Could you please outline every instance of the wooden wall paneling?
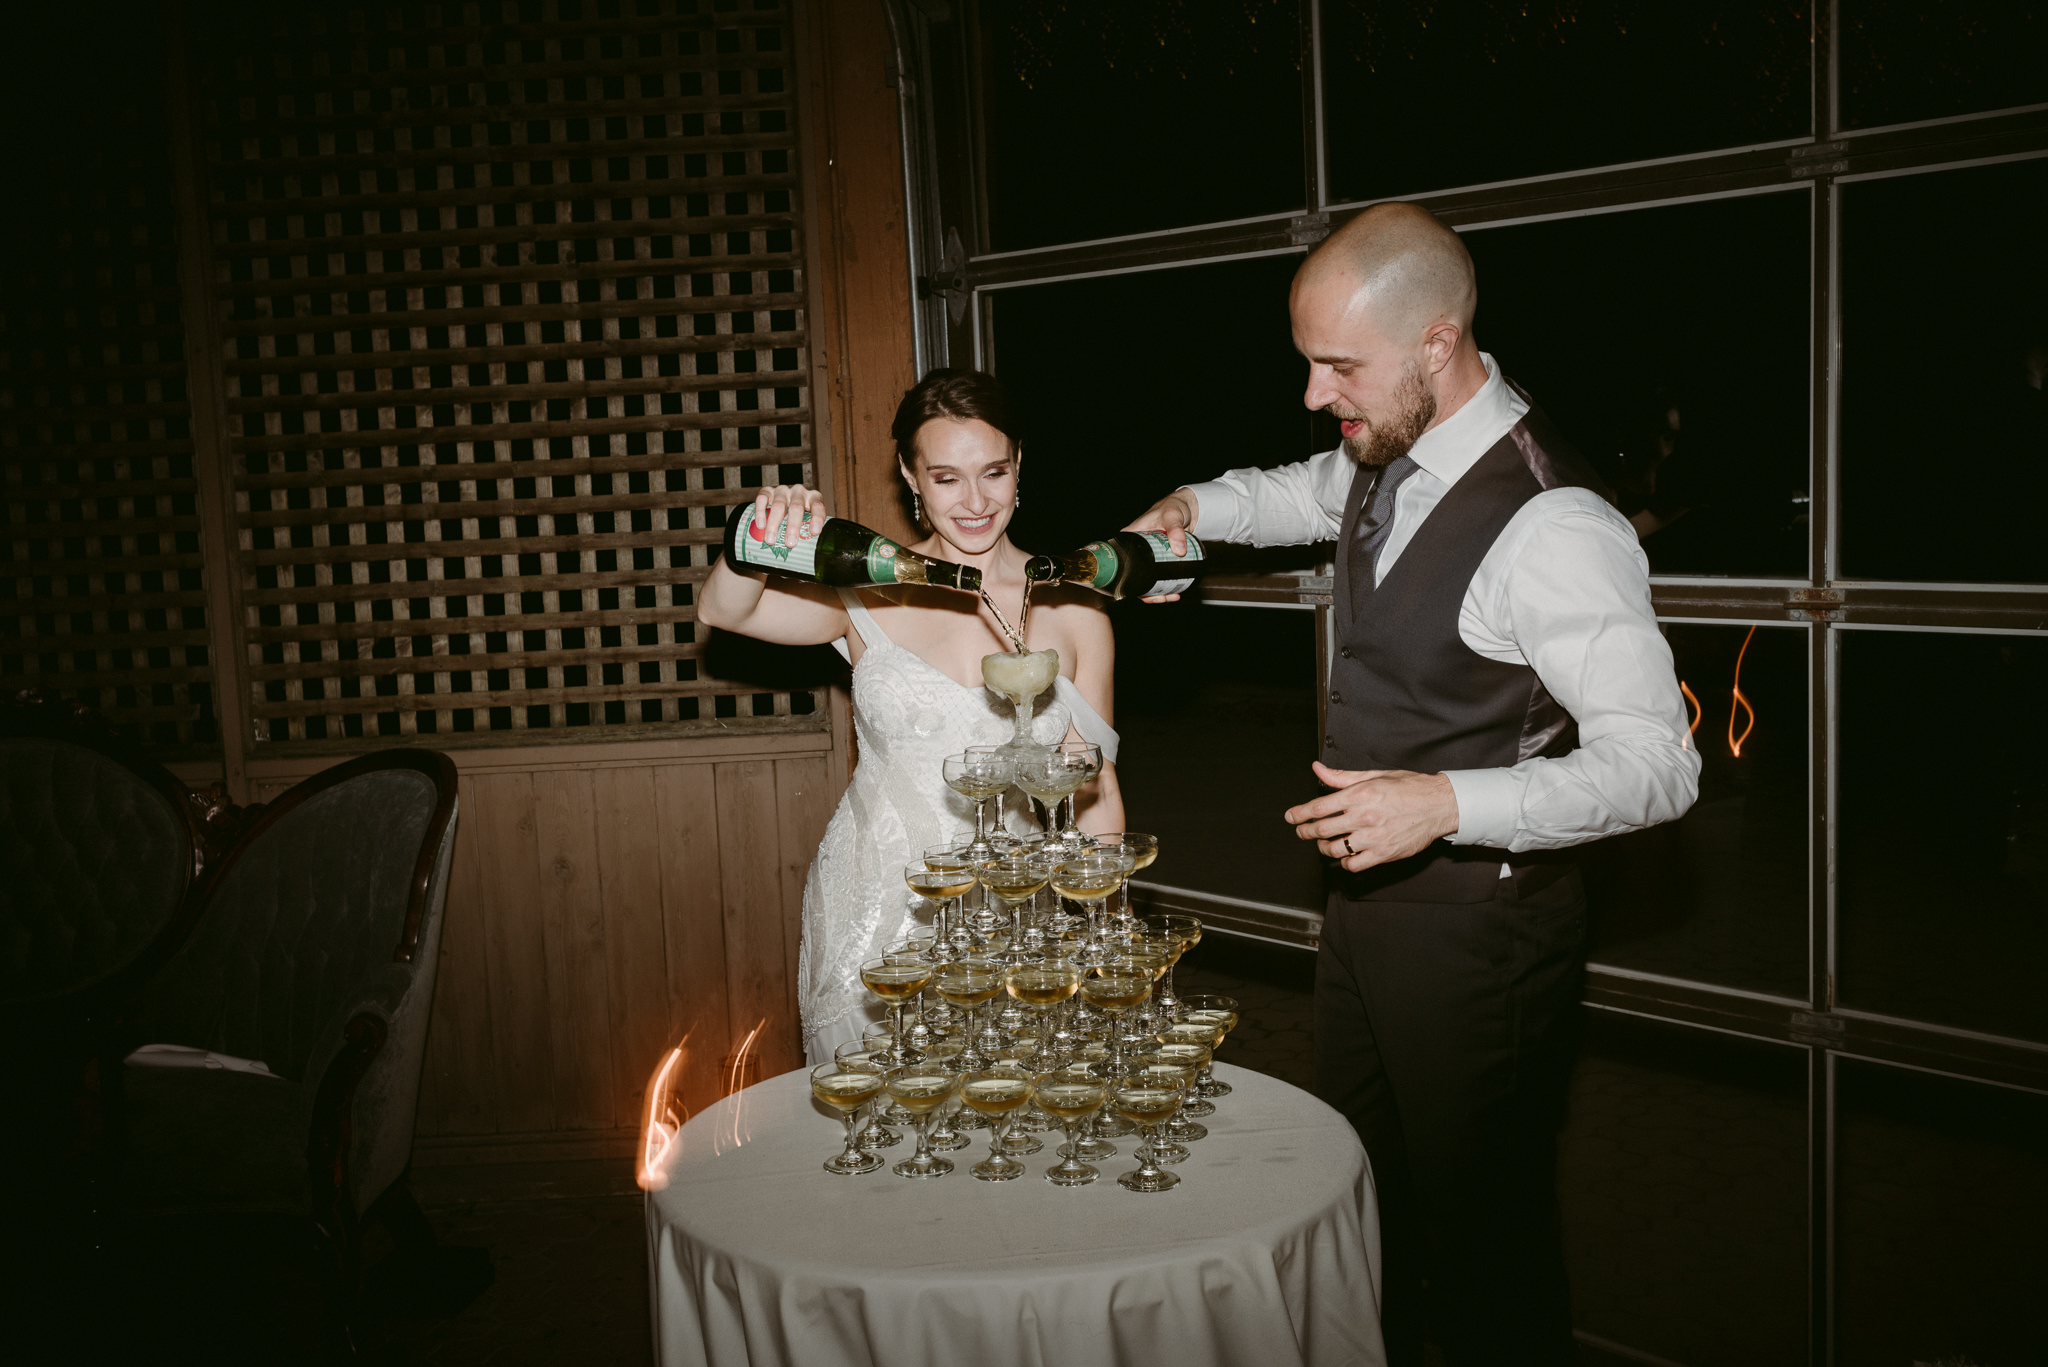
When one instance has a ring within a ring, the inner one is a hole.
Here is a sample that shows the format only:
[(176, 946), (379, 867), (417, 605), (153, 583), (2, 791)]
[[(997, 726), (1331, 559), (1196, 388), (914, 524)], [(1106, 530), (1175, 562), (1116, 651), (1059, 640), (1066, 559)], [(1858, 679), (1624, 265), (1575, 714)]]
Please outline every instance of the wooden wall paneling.
[(787, 977), (790, 1018), (800, 1021), (794, 958), (801, 941), (801, 911), (804, 886), (821, 839), (838, 799), (838, 788), (832, 781), (832, 767), (825, 756), (777, 761), (774, 765), (776, 789), (785, 946), (793, 967)]
[(553, 1046), (550, 1025), (548, 968), (541, 909), (535, 892), (541, 877), (536, 856), (533, 775), (525, 773), (477, 775), (475, 819), (470, 828), (476, 836), (480, 909), (483, 924), (496, 1103), (494, 1129), (513, 1133), (556, 1129)]
[(490, 1008), (481, 842), (474, 827), (479, 815), (476, 779), (463, 777), (459, 784), (457, 832), (436, 974), (435, 996), (419, 1112), (419, 1130), (428, 1134), (474, 1134), (492, 1131), (496, 1112), (493, 1019)]
[(830, 378), (830, 417), (838, 512), (897, 539), (914, 539), (888, 428), (902, 394), (915, 380), (911, 315), (913, 292), (908, 256), (897, 100), (885, 77), (891, 40), (880, 0), (856, 4), (818, 4), (805, 7), (804, 46), (807, 182), (815, 182), (821, 278), (811, 295), (815, 319), (810, 336)]
[(604, 921), (610, 1033), (612, 1123), (622, 1128), (639, 1124), (647, 1080), (668, 1046), (668, 1000), (664, 961), (661, 838), (653, 770), (646, 767), (602, 769), (593, 774), (597, 869)]
[(713, 764), (677, 764), (656, 767), (653, 772), (667, 1006), (667, 1044), (684, 1044), (680, 1092), (693, 1113), (719, 1096), (719, 1064), (732, 1047), (724, 922), (722, 917), (723, 861)]
[(535, 858), (539, 872), (538, 895), (545, 944), (554, 1082), (556, 1129), (598, 1129), (613, 1124), (613, 1086), (606, 928), (600, 884), (593, 773), (581, 770), (538, 774), (533, 777)]
[(753, 1045), (756, 1078), (765, 1078), (795, 1067), (801, 1059), (800, 1030), (789, 1014), (790, 989), (787, 978), (794, 972), (795, 946), (785, 941), (777, 801), (772, 763), (755, 761), (715, 765), (716, 796), (721, 852), (721, 882), (729, 1018), (736, 1047), (759, 1024), (761, 1030)]

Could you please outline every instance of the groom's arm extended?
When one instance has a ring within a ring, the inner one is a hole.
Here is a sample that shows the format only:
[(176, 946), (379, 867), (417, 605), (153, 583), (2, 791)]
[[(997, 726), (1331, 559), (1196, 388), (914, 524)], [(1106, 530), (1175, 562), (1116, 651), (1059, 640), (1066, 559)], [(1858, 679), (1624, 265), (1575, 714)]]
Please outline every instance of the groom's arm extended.
[(1125, 529), (1134, 531), (1165, 530), (1177, 551), (1184, 548), (1184, 534), (1190, 530), (1204, 539), (1264, 546), (1308, 544), (1336, 537), (1356, 466), (1340, 448), (1303, 461), (1269, 470), (1250, 468), (1231, 470), (1215, 480), (1186, 486), (1165, 497)]

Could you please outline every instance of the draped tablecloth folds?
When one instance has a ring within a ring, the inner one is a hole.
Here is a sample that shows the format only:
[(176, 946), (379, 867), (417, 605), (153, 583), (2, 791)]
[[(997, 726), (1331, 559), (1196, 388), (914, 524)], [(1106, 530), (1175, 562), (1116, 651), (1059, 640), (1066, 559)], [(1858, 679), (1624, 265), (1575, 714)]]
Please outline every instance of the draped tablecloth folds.
[[(1385, 1362), (1379, 1325), (1380, 1250), (1371, 1176), (1357, 1136), (1338, 1114), (1303, 1091), (1264, 1075), (1218, 1063), (1235, 1093), (1220, 1103), (1171, 1192), (1141, 1195), (1116, 1187), (1113, 1175), (1134, 1166), (1129, 1137), (1092, 1186), (1060, 1190), (1041, 1180), (1058, 1134), (1012, 1182), (977, 1182), (965, 1169), (987, 1155), (988, 1131), (971, 1131), (972, 1147), (951, 1155), (957, 1171), (937, 1180), (906, 1181), (884, 1171), (844, 1178), (820, 1170), (843, 1135), (836, 1117), (811, 1098), (806, 1071), (791, 1071), (726, 1098), (685, 1123), (658, 1160), (668, 1183), (647, 1196), (652, 1311), (658, 1358), (663, 1367), (1095, 1367), (1368, 1367)], [(910, 1135), (887, 1159), (909, 1152)]]

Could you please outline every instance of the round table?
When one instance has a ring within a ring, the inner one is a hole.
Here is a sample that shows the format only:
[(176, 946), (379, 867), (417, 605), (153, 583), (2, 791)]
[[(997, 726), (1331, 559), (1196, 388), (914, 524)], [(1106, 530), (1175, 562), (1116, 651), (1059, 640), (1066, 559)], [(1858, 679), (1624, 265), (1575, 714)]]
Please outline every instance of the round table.
[[(819, 1167), (841, 1144), (839, 1120), (811, 1097), (805, 1069), (767, 1080), (710, 1106), (679, 1129), (657, 1164), (668, 1184), (646, 1198), (655, 1339), (663, 1366), (920, 1367), (1085, 1367), (1089, 1364), (1162, 1364), (1166, 1367), (1349, 1367), (1385, 1363), (1379, 1324), (1379, 1240), (1369, 1167), (1353, 1130), (1336, 1112), (1295, 1086), (1221, 1063), (1215, 1074), (1232, 1085), (1170, 1192), (1138, 1194), (1117, 1186), (1114, 1176), (1135, 1166), (1128, 1138), (1090, 1186), (1061, 1189), (1042, 1181), (1054, 1144), (1027, 1159), (1027, 1175), (999, 1184), (971, 1179), (965, 1168), (987, 1155), (988, 1131), (974, 1131), (946, 1177), (911, 1182), (883, 1170), (845, 1178)], [(911, 1152), (909, 1133), (887, 1160)]]

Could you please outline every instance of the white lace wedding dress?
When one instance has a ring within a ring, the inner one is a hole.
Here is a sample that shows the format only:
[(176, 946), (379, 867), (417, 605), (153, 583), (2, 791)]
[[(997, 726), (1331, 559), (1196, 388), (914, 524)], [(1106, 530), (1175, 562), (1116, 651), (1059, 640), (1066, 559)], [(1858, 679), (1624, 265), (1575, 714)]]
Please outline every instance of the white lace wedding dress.
[[(853, 592), (840, 591), (865, 648), (851, 678), (858, 757), (852, 780), (824, 835), (805, 884), (798, 976), (804, 1046), (810, 1064), (829, 1061), (840, 1044), (858, 1037), (883, 1011), (859, 980), (859, 965), (899, 942), (927, 904), (910, 892), (902, 877), (904, 866), (930, 846), (973, 826), (973, 803), (944, 785), (942, 761), (972, 745), (1001, 744), (1015, 729), (1011, 706), (982, 687), (964, 685), (916, 654), (891, 642)], [(1042, 695), (1032, 731), (1041, 742), (1057, 743), (1072, 725), (1083, 738), (1101, 745), (1106, 760), (1114, 760), (1117, 737), (1069, 679), (1060, 677), (1050, 701)], [(1018, 834), (1038, 829), (1014, 791), (1004, 799), (1003, 822)]]

